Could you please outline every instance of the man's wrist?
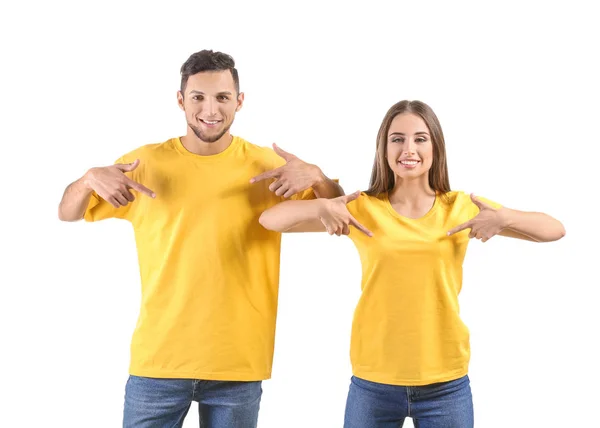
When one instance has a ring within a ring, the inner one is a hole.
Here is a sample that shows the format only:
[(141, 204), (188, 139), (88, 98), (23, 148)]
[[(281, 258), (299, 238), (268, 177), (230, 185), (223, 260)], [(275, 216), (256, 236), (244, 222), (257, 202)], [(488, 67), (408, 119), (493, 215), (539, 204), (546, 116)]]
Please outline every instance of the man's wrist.
[(93, 172), (93, 168), (92, 168), (86, 172), (79, 180), (81, 188), (86, 191), (90, 192), (94, 191), (91, 185), (91, 181)]
[(316, 177), (314, 182), (313, 183), (312, 187), (315, 188), (322, 188), (324, 184), (325, 185), (327, 181), (327, 177), (326, 177), (318, 166), (314, 165), (314, 167), (316, 171)]

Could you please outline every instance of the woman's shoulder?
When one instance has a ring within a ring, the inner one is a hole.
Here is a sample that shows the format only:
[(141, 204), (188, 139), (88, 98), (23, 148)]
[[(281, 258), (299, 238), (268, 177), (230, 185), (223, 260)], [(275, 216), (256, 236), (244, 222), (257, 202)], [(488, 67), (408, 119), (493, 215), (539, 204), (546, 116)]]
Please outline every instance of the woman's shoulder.
[(357, 212), (377, 210), (378, 208), (383, 207), (386, 200), (386, 193), (374, 194), (369, 193), (366, 191), (361, 191), (358, 197), (354, 200), (348, 203), (347, 206), (349, 210)]
[(469, 199), (469, 194), (463, 191), (448, 191), (450, 192), (443, 193), (439, 196), (443, 203), (444, 202), (452, 205), (456, 203), (462, 203), (467, 200)]
[(474, 205), (472, 198), (472, 196), (478, 199), (495, 207), (499, 207), (501, 205), (485, 197), (462, 191), (451, 191), (441, 195), (441, 201), (449, 205), (464, 205), (469, 206)]

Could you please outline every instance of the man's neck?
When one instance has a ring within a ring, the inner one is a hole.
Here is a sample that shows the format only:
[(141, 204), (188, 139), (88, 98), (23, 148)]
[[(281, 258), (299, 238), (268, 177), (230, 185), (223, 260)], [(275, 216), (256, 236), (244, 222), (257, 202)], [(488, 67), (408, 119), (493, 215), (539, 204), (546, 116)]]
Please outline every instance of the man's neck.
[(192, 153), (203, 156), (215, 155), (222, 152), (228, 148), (232, 142), (233, 138), (231, 134), (227, 132), (217, 141), (209, 143), (205, 142), (197, 137), (193, 131), (188, 130), (188, 134), (181, 138), (182, 143), (185, 148)]

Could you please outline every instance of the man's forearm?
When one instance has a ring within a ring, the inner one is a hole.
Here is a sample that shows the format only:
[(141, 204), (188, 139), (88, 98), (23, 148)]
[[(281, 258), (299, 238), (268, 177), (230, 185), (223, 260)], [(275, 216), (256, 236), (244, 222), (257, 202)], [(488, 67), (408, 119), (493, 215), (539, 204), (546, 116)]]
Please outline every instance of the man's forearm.
[(312, 187), (314, 191), (317, 198), (325, 198), (330, 199), (335, 198), (341, 196), (345, 194), (343, 188), (339, 184), (327, 177), (323, 173), (321, 179), (314, 185)]
[(85, 184), (85, 176), (70, 184), (63, 193), (63, 197), (59, 205), (58, 214), (59, 219), (63, 221), (76, 221), (82, 219), (89, 202), (92, 192), (92, 190)]

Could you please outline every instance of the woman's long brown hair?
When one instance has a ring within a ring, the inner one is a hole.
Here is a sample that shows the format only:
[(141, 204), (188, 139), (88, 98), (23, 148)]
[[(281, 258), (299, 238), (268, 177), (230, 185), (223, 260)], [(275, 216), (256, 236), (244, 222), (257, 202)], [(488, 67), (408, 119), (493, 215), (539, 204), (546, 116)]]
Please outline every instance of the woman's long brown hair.
[(438, 118), (428, 105), (420, 101), (412, 101), (404, 100), (397, 103), (390, 108), (383, 119), (377, 137), (376, 153), (369, 188), (366, 192), (369, 195), (374, 196), (393, 190), (395, 183), (395, 175), (389, 165), (386, 157), (389, 131), (393, 119), (399, 114), (410, 113), (420, 116), (428, 127), (433, 147), (433, 161), (429, 173), (429, 185), (436, 193), (444, 195), (451, 190), (449, 181), (444, 137)]

